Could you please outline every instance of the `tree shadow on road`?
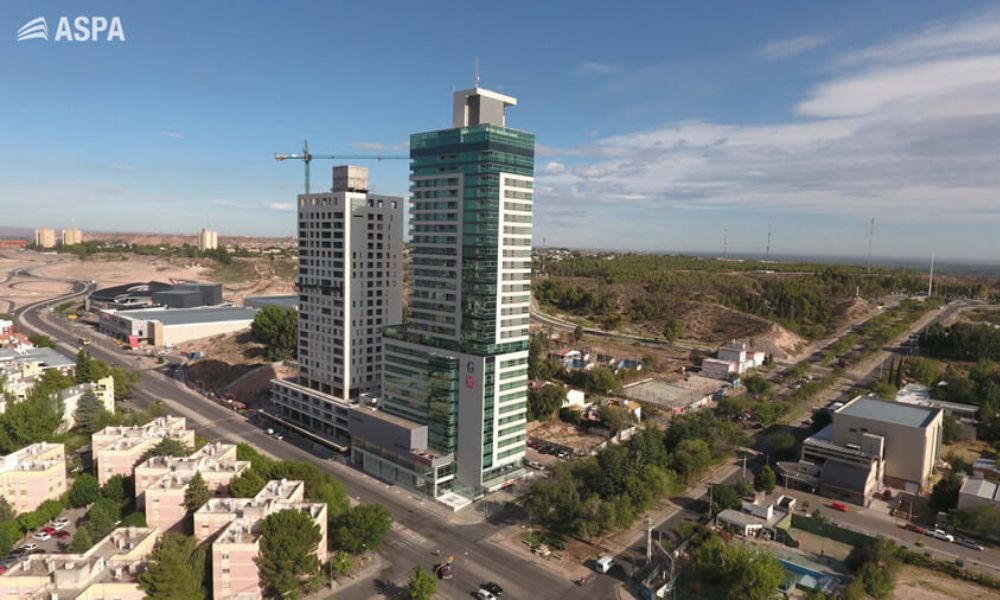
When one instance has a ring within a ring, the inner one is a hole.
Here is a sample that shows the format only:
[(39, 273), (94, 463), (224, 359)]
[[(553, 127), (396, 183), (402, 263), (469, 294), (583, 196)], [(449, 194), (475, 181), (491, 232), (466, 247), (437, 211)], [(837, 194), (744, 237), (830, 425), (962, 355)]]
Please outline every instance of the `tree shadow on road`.
[(408, 590), (392, 581), (383, 579), (376, 579), (374, 582), (374, 586), (377, 593), (385, 598), (398, 599), (403, 599), (408, 597)]

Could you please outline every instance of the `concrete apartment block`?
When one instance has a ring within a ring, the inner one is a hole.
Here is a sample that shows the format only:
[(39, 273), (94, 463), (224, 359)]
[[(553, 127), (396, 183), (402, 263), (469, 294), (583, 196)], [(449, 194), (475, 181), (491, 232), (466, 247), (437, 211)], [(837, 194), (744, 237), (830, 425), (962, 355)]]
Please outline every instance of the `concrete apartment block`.
[(67, 431), (76, 425), (75, 413), (83, 397), (87, 394), (92, 394), (108, 412), (113, 414), (115, 410), (114, 379), (110, 375), (95, 382), (76, 385), (61, 391), (60, 396), (63, 403), (63, 419), (61, 430)]
[(101, 598), (113, 598), (119, 600), (140, 600), (146, 596), (138, 584), (138, 577), (145, 569), (146, 560), (154, 549), (160, 533), (154, 528), (121, 528), (115, 530), (83, 554), (60, 553), (28, 556), (12, 566), (0, 578), (0, 598), (73, 598), (77, 600), (95, 600)]
[(215, 537), (212, 547), (212, 564), (213, 598), (219, 600), (262, 598), (261, 583), (255, 559), (259, 554), (260, 530), (262, 522), (270, 514), (284, 510), (299, 510), (309, 515), (320, 528), (321, 538), (316, 550), (318, 558), (324, 562), (327, 558), (327, 506), (322, 503), (304, 503), (304, 483), (300, 481), (271, 481), (252, 499), (219, 498), (211, 500), (194, 514), (195, 534), (199, 542)]
[(55, 230), (47, 227), (35, 229), (35, 245), (41, 248), (53, 248), (56, 244), (56, 237)]
[(199, 251), (214, 250), (218, 248), (218, 232), (204, 228), (198, 232), (198, 237), (197, 244)]
[(42, 442), (23, 448), (0, 459), (0, 492), (16, 512), (20, 513), (32, 511), (45, 500), (55, 499), (62, 495), (67, 489), (64, 445)]
[(196, 471), (200, 471), (208, 486), (213, 491), (227, 484), (229, 479), (225, 473), (225, 469), (216, 469), (216, 464), (230, 464), (238, 462), (236, 445), (219, 442), (211, 442), (186, 457), (155, 456), (135, 467), (135, 493), (139, 507), (143, 506), (143, 492), (169, 473), (192, 474)]
[(176, 439), (193, 448), (195, 441), (194, 431), (186, 429), (186, 420), (182, 417), (160, 417), (145, 425), (133, 427), (115, 426), (104, 429), (92, 435), (92, 455), (97, 467), (98, 480), (102, 485), (115, 475), (132, 476), (135, 466), (146, 451), (152, 448), (165, 438)]
[(189, 484), (197, 472), (201, 474), (210, 490), (215, 494), (224, 494), (231, 479), (250, 468), (250, 462), (235, 460), (235, 445), (217, 443), (208, 445), (216, 447), (208, 455), (198, 456), (197, 452), (191, 456), (183, 458), (165, 457), (153, 457), (136, 470), (138, 482), (141, 468), (144, 473), (156, 473), (166, 465), (166, 469), (155, 482), (150, 484), (147, 478), (145, 487), (141, 490), (137, 487), (136, 492), (137, 504), (145, 508), (147, 525), (164, 531), (173, 529), (180, 530), (188, 513), (183, 500)]
[(62, 230), (62, 246), (68, 246), (81, 244), (83, 240), (81, 230), (77, 228), (66, 228)]

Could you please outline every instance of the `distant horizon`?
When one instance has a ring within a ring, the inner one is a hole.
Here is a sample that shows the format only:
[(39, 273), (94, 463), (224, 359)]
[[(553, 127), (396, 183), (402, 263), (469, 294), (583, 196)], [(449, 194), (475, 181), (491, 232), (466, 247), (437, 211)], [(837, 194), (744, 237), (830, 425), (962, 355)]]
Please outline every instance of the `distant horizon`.
[[(793, 253), (783, 252), (771, 252), (769, 259), (765, 252), (731, 249), (726, 257), (719, 251), (691, 249), (680, 250), (672, 249), (656, 250), (555, 245), (543, 246), (533, 243), (532, 250), (565, 250), (583, 252), (623, 253), (657, 255), (688, 256), (702, 258), (757, 261), (835, 263), (862, 267), (868, 260), (867, 255), (808, 252)], [(975, 257), (957, 257), (937, 254), (934, 259), (935, 271), (945, 273), (964, 272), (964, 268), (986, 267), (989, 275), (1000, 277), (1000, 260)], [(932, 256), (915, 256), (880, 254), (873, 252), (870, 261), (871, 266), (905, 268), (929, 271)], [(80, 228), (83, 233), (189, 237), (195, 237), (197, 232), (134, 231), (86, 229)], [(16, 226), (2, 226), (0, 230), (0, 239), (27, 239), (31, 241), (35, 228)], [(229, 233), (216, 229), (222, 238), (258, 238), (280, 240), (296, 239), (296, 235), (260, 235)], [(4, 233), (21, 230), (21, 234)], [(64, 228), (53, 227), (57, 232)]]

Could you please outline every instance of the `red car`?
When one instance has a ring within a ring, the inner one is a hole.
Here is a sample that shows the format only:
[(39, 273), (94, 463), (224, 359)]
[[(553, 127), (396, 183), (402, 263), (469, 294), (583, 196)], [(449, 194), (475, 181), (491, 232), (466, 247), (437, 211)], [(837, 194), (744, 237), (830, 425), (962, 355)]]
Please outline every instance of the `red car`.
[(924, 534), (926, 530), (922, 527), (913, 523), (908, 523), (903, 527), (907, 530), (920, 534)]
[(52, 527), (48, 526), (40, 528), (42, 529), (39, 530), (49, 534), (50, 536), (54, 536), (57, 532), (57, 530)]
[(71, 536), (70, 532), (64, 530), (60, 530), (51, 535), (56, 538), (59, 539), (66, 539), (71, 537)]
[(831, 508), (838, 511), (843, 512), (848, 512), (848, 507), (844, 504), (840, 502), (834, 502), (831, 504)]

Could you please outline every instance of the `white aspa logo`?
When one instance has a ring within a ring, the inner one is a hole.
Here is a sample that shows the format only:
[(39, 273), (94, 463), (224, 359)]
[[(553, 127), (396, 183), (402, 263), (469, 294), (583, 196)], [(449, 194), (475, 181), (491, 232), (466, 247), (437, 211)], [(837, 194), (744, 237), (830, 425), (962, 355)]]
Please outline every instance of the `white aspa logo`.
[[(65, 16), (61, 16), (57, 25), (53, 41), (58, 42), (114, 41), (125, 42), (125, 36), (121, 18), (117, 16), (109, 18), (102, 16), (78, 16), (71, 19)], [(17, 41), (36, 39), (49, 40), (49, 31), (45, 17), (37, 17), (27, 22), (18, 30)]]

